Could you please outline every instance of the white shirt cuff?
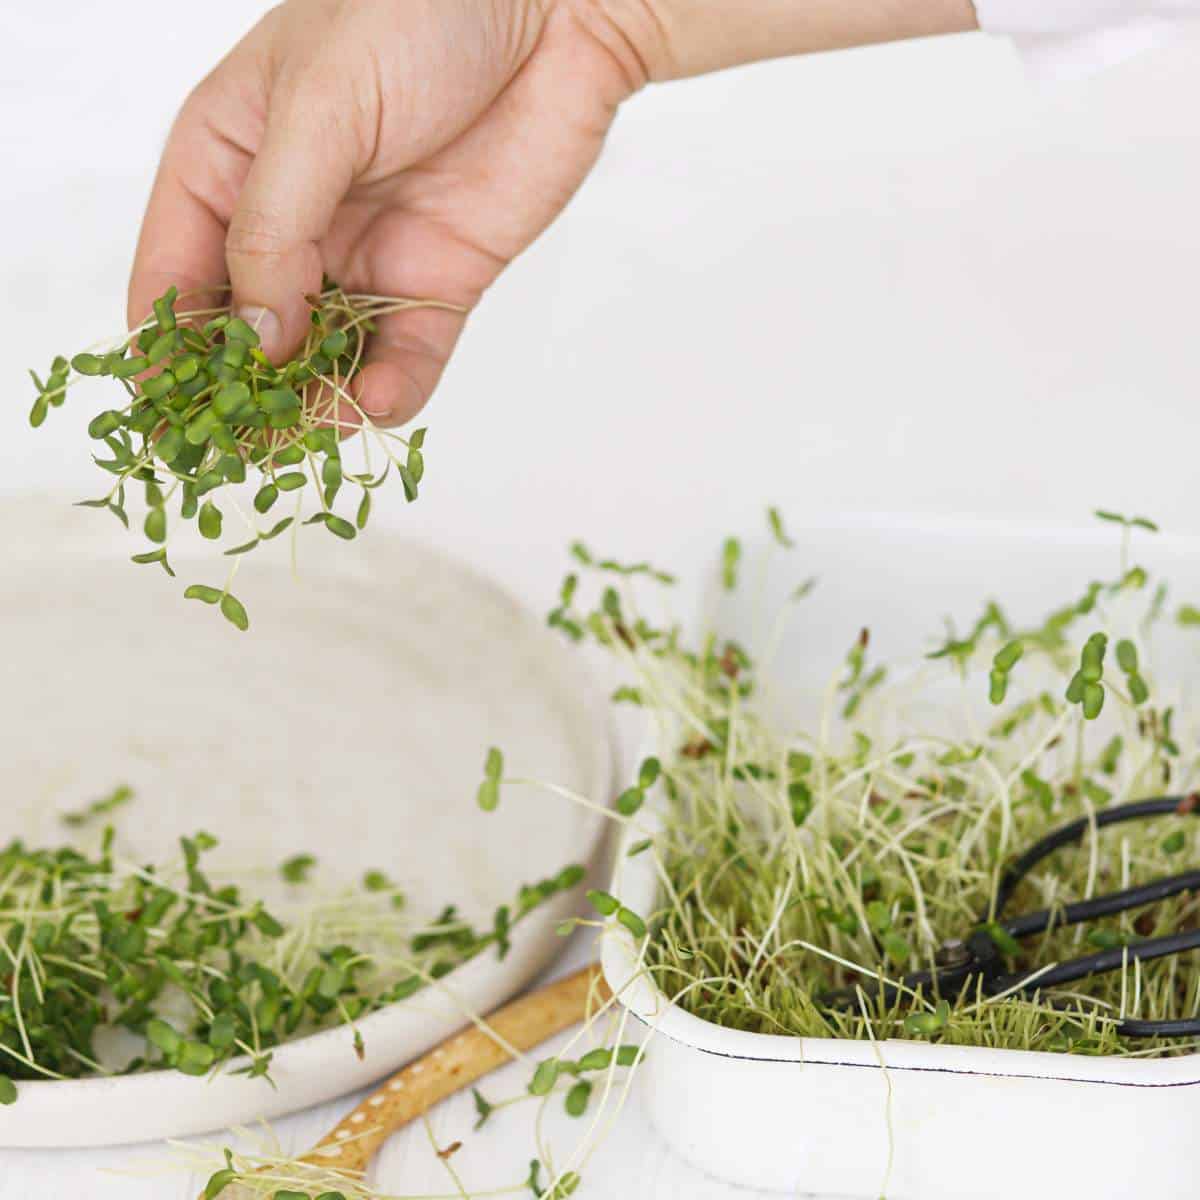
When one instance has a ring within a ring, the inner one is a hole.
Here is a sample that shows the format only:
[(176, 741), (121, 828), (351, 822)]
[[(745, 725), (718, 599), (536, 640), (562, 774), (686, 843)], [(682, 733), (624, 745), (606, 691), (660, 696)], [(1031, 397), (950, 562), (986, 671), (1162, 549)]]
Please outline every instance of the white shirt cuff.
[(1200, 18), (1200, 0), (1005, 0), (974, 0), (981, 29), (1010, 37), (1031, 76), (1038, 80), (1059, 80), (1079, 77), (1110, 67), (1139, 53), (1174, 40), (1190, 21)]

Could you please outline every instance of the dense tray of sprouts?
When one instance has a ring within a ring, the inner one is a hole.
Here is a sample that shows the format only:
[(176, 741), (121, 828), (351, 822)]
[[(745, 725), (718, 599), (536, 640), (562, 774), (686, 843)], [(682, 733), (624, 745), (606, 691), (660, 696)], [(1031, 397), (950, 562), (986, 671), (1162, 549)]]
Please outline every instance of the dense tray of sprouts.
[[(871, 662), (870, 635), (863, 629), (825, 693), (819, 721), (799, 729), (768, 702), (770, 666), (757, 667), (743, 646), (714, 634), (692, 648), (679, 631), (649, 621), (638, 595), (663, 573), (596, 559), (581, 545), (574, 552), (584, 571), (598, 577), (598, 604), (589, 609), (579, 577), (569, 576), (550, 621), (575, 640), (595, 640), (616, 656), (629, 675), (615, 699), (641, 706), (652, 719), (660, 752), (618, 802), (617, 820), (643, 827), (627, 853), (652, 855), (660, 883), (660, 905), (623, 921), (633, 931), (645, 928), (645, 965), (662, 991), (699, 1018), (744, 1031), (818, 1037), (923, 1038), (963, 1045), (1094, 1054), (1155, 1055), (1194, 1050), (1195, 1041), (1123, 1039), (1115, 1030), (1121, 1017), (1179, 1018), (1200, 1012), (1200, 956), (1185, 954), (1087, 979), (1052, 993), (985, 997), (976, 986), (950, 996), (916, 994), (888, 1003), (870, 983), (931, 967), (939, 945), (979, 928), (1005, 864), (1053, 828), (1114, 804), (1169, 792), (1181, 795), (1178, 815), (1098, 831), (1046, 860), (1021, 886), (1005, 914), (1050, 907), (1182, 871), (1197, 861), (1196, 752), (1148, 665), (1151, 631), (1167, 620), (1165, 587), (1128, 562), (1130, 533), (1153, 523), (1102, 513), (1122, 528), (1121, 568), (1111, 580), (1090, 583), (1032, 628), (1016, 628), (992, 601), (966, 634), (931, 644), (926, 662), (899, 675)], [(1195, 926), (1198, 900), (1186, 893), (1160, 904), (1017, 943), (993, 925), (992, 934), (1013, 970), (1035, 970), (1067, 958)], [(929, 718), (928, 693), (944, 689), (948, 673), (963, 678), (972, 703)], [(832, 1011), (817, 1002), (821, 992), (864, 983), (860, 1011)], [(736, 587), (741, 546), (731, 539), (721, 556), (724, 587)], [(592, 897), (605, 913), (625, 914), (618, 896)], [(1200, 613), (1186, 605), (1172, 615), (1178, 625), (1196, 625)], [(777, 514), (770, 514), (773, 534), (791, 545)]]

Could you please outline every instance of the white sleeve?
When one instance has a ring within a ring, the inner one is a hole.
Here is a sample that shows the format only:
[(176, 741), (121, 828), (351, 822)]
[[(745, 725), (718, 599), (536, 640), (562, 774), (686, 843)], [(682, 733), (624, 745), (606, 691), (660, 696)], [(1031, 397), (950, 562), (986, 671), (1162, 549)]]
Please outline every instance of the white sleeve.
[(1010, 37), (1032, 75), (1040, 79), (1060, 79), (1085, 75), (1117, 63), (1140, 52), (1173, 40), (1187, 23), (1200, 19), (1200, 0), (974, 0), (981, 29)]

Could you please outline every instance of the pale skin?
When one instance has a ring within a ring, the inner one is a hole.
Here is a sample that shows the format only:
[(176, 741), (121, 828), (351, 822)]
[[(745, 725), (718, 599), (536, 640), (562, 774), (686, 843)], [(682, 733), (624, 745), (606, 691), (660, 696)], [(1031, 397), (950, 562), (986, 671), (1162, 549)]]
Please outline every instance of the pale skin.
[(975, 28), (972, 0), (288, 0), (269, 13), (193, 92), (174, 123), (145, 215), (129, 288), (129, 323), (143, 320), (155, 298), (173, 284), (185, 292), (230, 282), (234, 306), (259, 329), (266, 352), (278, 362), (300, 343), (309, 314), (304, 296), (318, 290), (324, 272), (351, 291), (446, 300), (464, 311), (417, 309), (385, 317), (370, 345), (358, 396), (363, 409), (380, 425), (402, 424), (418, 412), (434, 390), (472, 308), (501, 271), (553, 221), (590, 173), (621, 104), (646, 85), (768, 58)]

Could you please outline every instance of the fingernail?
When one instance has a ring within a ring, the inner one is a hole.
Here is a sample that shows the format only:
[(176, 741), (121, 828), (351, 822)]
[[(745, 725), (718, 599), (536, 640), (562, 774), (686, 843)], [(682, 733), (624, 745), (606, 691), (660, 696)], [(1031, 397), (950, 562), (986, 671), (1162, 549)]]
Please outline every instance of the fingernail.
[(384, 419), (391, 416), (393, 408), (390, 399), (380, 396), (376, 396), (369, 390), (360, 402), (363, 410), (366, 414), (374, 419)]
[(367, 372), (356, 377), (351, 386), (352, 394), (364, 413), (373, 420), (381, 420), (390, 417), (393, 407), (392, 399), (378, 385), (378, 379), (374, 371), (369, 368)]
[(282, 327), (280, 320), (270, 309), (260, 306), (242, 306), (237, 309), (235, 314), (250, 325), (259, 335), (263, 351), (267, 356), (272, 358), (281, 351)]

